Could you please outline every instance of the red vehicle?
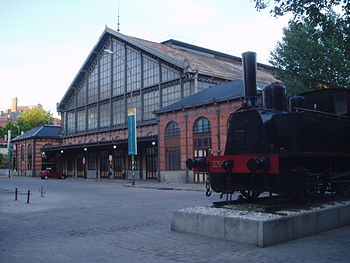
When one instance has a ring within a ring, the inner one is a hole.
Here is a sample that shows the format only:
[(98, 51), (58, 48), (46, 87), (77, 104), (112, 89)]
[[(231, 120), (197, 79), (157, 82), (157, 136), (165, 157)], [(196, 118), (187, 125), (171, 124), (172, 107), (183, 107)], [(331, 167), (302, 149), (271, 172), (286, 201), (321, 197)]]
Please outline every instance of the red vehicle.
[(61, 179), (65, 179), (67, 176), (63, 173), (51, 170), (43, 170), (45, 171), (41, 171), (40, 174), (41, 179), (56, 178)]

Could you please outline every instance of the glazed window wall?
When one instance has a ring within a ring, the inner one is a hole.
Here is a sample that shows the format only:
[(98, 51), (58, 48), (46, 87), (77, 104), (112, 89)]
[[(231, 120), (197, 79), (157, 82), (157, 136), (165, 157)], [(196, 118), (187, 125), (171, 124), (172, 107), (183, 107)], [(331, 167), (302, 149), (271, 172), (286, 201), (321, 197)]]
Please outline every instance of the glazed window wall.
[(113, 112), (113, 125), (120, 125), (125, 123), (125, 106), (124, 99), (120, 100), (118, 100), (113, 102), (112, 104)]
[(97, 128), (97, 107), (95, 106), (88, 108), (88, 130), (92, 130)]
[(99, 106), (100, 108), (100, 112), (99, 110), (100, 116), (100, 127), (109, 127), (110, 123), (110, 104), (108, 103), (106, 103)]
[(81, 86), (80, 86), (78, 91), (77, 94), (77, 105), (78, 107), (81, 106), (85, 105), (86, 101), (86, 82), (84, 81)]
[(187, 97), (191, 95), (191, 93), (190, 82), (185, 82), (183, 85), (184, 93), (184, 97)]
[(97, 100), (98, 82), (98, 68), (96, 65), (90, 74), (88, 78), (88, 103), (91, 103), (96, 101)]
[(155, 85), (159, 83), (159, 64), (155, 61), (145, 56), (143, 58), (143, 73), (144, 87), (147, 87)]
[(178, 72), (174, 70), (169, 67), (168, 67), (163, 64), (161, 65), (162, 81), (163, 82), (164, 82), (176, 79), (180, 76)]
[(139, 95), (134, 95), (131, 97), (127, 98), (127, 108), (136, 108), (136, 120), (139, 121), (141, 120), (141, 113), (142, 115), (141, 108), (141, 96)]
[(75, 132), (75, 112), (73, 111), (69, 112), (68, 111), (67, 118), (67, 133), (71, 133)]
[(158, 90), (143, 94), (144, 100), (144, 105), (143, 109), (144, 119), (146, 120), (156, 118), (156, 116), (152, 112), (159, 109), (159, 90)]
[(77, 131), (80, 132), (85, 130), (86, 124), (86, 114), (85, 110), (81, 110), (77, 111)]
[(164, 88), (162, 90), (162, 95), (163, 103), (162, 107), (164, 107), (176, 102), (181, 99), (181, 90), (180, 85), (175, 85), (170, 87)]
[(127, 73), (127, 83), (128, 83), (127, 87), (127, 91), (133, 91), (141, 88), (141, 57), (140, 53), (131, 49), (127, 48), (127, 64), (128, 68)]
[(210, 87), (211, 86), (215, 85), (214, 84), (200, 81), (198, 81), (197, 91), (200, 91)]
[(113, 96), (119, 95), (124, 93), (125, 91), (125, 49), (124, 45), (118, 42), (114, 41), (113, 42), (113, 72)]
[(100, 61), (100, 100), (106, 99), (110, 97), (111, 79), (111, 55), (106, 53), (105, 53), (101, 56)]

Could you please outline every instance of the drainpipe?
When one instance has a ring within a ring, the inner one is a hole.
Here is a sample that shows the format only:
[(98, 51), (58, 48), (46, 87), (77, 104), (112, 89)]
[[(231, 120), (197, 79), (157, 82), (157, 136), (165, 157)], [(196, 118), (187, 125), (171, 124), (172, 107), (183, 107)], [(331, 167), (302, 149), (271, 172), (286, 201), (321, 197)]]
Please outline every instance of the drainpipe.
[(160, 116), (159, 114), (157, 119), (158, 137), (158, 142), (157, 146), (158, 150), (157, 155), (157, 177), (159, 184), (161, 181), (160, 164)]
[(36, 153), (35, 155), (36, 151), (36, 142), (34, 138), (33, 143), (33, 148), (32, 157), (33, 155), (32, 162), (32, 176), (35, 177), (36, 175), (36, 166), (35, 168), (36, 162)]
[[(185, 111), (185, 109), (183, 109), (185, 121), (185, 131), (186, 135), (185, 133), (186, 150), (186, 157), (187, 159), (189, 155), (188, 144), (189, 146), (188, 139), (188, 115)], [(189, 171), (186, 166), (186, 168), (185, 183), (189, 183)]]
[(216, 106), (217, 122), (217, 136), (218, 144), (218, 148), (217, 152), (219, 156), (221, 153), (221, 136), (220, 119), (220, 111), (221, 113), (220, 106), (216, 103), (215, 102)]

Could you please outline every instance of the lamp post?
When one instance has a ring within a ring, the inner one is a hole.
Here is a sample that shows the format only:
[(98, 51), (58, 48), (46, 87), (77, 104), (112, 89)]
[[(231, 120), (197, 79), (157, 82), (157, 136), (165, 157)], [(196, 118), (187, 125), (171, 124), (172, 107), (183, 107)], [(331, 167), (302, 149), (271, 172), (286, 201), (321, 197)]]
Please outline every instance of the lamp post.
[(11, 176), (11, 172), (12, 156), (12, 151), (11, 136), (11, 130), (8, 130), (8, 163), (9, 161), (8, 175), (9, 179)]
[[(128, 153), (129, 157), (131, 154), (131, 158), (132, 180), (132, 185), (135, 185), (135, 155), (137, 155), (137, 140), (136, 119), (136, 108), (128, 108)], [(122, 57), (118, 55), (114, 52), (108, 49), (104, 49), (103, 52), (110, 54), (112, 56), (113, 54), (122, 60), (123, 60), (131, 78), (131, 70), (128, 65), (127, 61)], [(130, 99), (132, 103), (132, 98), (133, 92), (131, 86), (130, 95)], [(126, 85), (128, 85), (128, 78), (126, 78)]]

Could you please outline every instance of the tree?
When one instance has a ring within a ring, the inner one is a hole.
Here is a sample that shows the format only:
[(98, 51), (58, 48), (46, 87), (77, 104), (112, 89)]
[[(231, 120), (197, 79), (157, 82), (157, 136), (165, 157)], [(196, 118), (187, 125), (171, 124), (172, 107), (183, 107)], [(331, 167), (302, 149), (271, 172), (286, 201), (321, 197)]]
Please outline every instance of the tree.
[(284, 29), (284, 35), (282, 41), (278, 43), (275, 49), (271, 54), (271, 58), (270, 62), (275, 68), (274, 72), (277, 78), (285, 83), (289, 94), (292, 95), (312, 89), (329, 88), (350, 87), (350, 47), (348, 39), (348, 24), (333, 13), (328, 15), (328, 25), (323, 29), (319, 27), (315, 27), (313, 23), (308, 20), (302, 22), (290, 21), (288, 27)]
[(8, 133), (8, 130), (11, 130), (11, 137), (14, 138), (18, 136), (20, 131), (20, 128), (17, 123), (13, 123), (9, 122), (5, 127), (1, 128), (0, 133), (0, 138), (4, 138)]
[(32, 108), (22, 112), (22, 114), (17, 118), (17, 122), (20, 128), (20, 130), (25, 132), (31, 129), (42, 125), (49, 124), (53, 124), (53, 118), (51, 113), (46, 111), (40, 107), (34, 107)]
[(276, 16), (282, 16), (288, 13), (293, 13), (295, 21), (301, 21), (307, 19), (316, 25), (323, 25), (328, 23), (328, 14), (336, 7), (338, 12), (341, 16), (341, 19), (350, 24), (350, 0), (272, 0), (274, 1), (266, 0), (255, 0), (255, 6), (257, 10), (265, 9), (271, 6), (270, 13)]

